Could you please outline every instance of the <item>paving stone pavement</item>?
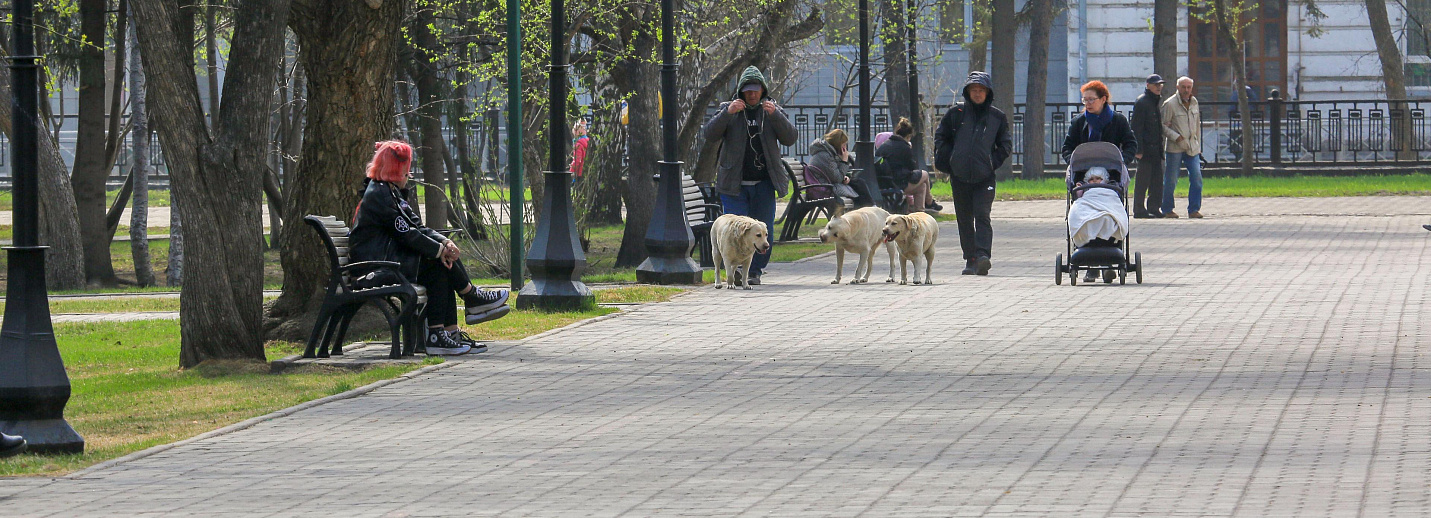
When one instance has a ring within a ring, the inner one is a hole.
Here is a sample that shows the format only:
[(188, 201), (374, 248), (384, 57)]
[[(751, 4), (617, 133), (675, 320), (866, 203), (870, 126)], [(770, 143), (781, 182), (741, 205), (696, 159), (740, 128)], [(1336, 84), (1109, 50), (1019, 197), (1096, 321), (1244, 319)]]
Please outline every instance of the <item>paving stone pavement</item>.
[(943, 224), (933, 286), (831, 285), (833, 258), (774, 267), (764, 287), (735, 292), (713, 288), (502, 348), (409, 381), (69, 479), (0, 479), (5, 516), (228, 515), (454, 516), (459, 515), (572, 516), (1424, 516), (1431, 512), (1431, 375), (1428, 365), (1427, 290), (1431, 267), (1425, 198), (1379, 198), (1377, 216), (1336, 216), (1355, 201), (1276, 201), (1289, 216), (1235, 216), (1134, 222), (1133, 245), (1146, 259), (1146, 285), (1053, 285), (1053, 257), (1065, 248), (1061, 220), (999, 204), (993, 275), (960, 277), (956, 228)]

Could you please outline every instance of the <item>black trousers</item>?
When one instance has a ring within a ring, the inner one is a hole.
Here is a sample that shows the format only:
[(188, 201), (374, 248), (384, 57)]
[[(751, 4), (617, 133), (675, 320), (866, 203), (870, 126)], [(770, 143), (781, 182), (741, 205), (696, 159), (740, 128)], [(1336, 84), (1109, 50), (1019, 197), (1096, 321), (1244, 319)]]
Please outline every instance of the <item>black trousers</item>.
[(995, 195), (995, 180), (992, 176), (985, 181), (976, 183), (968, 183), (951, 178), (954, 209), (957, 215), (960, 243), (965, 261), (974, 261), (979, 257), (991, 257), (993, 234), (990, 215)]
[(419, 266), (419, 272), (415, 283), (424, 286), (427, 291), (428, 301), (423, 315), (431, 326), (439, 325), (450, 326), (457, 324), (456, 293), (470, 284), (470, 278), (460, 261), (454, 261), (451, 268), (446, 267), (440, 260), (432, 258), (424, 258)]
[(1139, 159), (1135, 175), (1133, 211), (1135, 215), (1148, 214), (1162, 214), (1161, 206), (1163, 194), (1164, 154), (1160, 151), (1155, 153), (1145, 153), (1143, 158)]

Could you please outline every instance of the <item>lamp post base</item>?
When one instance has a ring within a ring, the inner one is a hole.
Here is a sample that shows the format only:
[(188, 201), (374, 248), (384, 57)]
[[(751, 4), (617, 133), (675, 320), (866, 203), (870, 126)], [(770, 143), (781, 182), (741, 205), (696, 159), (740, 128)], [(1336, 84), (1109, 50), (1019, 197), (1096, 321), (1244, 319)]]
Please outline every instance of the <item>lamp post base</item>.
[(84, 452), (85, 440), (63, 419), (46, 419), (42, 420), (28, 420), (0, 422), (0, 430), (9, 435), (17, 435), (23, 437), (28, 444), (27, 452), (45, 454), (76, 454)]
[(581, 311), (597, 307), (594, 293), (583, 282), (558, 279), (541, 279), (533, 278), (518, 294), (515, 305), (519, 309), (538, 309), (546, 311)]
[(650, 256), (637, 267), (636, 274), (638, 282), (649, 284), (670, 285), (686, 285), (703, 283), (703, 271), (695, 261), (688, 256), (677, 258), (668, 258)]
[(6, 247), (10, 283), (7, 287), (5, 317), (0, 330), (0, 432), (23, 436), (29, 444), (28, 451), (39, 453), (83, 453), (85, 440), (63, 419), (63, 411), (71, 394), (71, 386), (58, 350), (51, 322), (44, 279), (44, 255), (47, 247), (37, 246)]

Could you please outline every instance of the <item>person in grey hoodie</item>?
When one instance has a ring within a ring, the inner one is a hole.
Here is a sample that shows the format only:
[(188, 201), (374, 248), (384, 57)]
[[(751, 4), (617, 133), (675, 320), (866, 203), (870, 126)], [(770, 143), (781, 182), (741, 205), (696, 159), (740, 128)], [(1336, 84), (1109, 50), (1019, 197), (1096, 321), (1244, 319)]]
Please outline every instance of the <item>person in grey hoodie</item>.
[(960, 242), (966, 264), (963, 275), (987, 275), (991, 267), (991, 252), (993, 237), (990, 214), (995, 194), (995, 171), (1011, 156), (1012, 144), (1007, 116), (993, 104), (992, 78), (985, 72), (976, 71), (970, 73), (962, 91), (965, 102), (957, 104), (944, 115), (935, 133), (935, 168), (949, 174), (953, 196), (953, 203), (958, 219)]
[[(788, 183), (779, 145), (792, 146), (798, 137), (797, 131), (784, 112), (770, 97), (767, 81), (758, 68), (751, 66), (745, 69), (731, 101), (721, 104), (715, 115), (704, 125), (703, 134), (707, 141), (716, 140), (721, 142), (715, 186), (720, 195), (723, 213), (748, 216), (763, 222), (767, 228), (767, 235), (771, 235), (774, 226), (776, 198), (787, 195)], [(759, 285), (761, 276), (771, 257), (768, 252), (754, 256), (750, 272), (744, 272), (750, 285)]]

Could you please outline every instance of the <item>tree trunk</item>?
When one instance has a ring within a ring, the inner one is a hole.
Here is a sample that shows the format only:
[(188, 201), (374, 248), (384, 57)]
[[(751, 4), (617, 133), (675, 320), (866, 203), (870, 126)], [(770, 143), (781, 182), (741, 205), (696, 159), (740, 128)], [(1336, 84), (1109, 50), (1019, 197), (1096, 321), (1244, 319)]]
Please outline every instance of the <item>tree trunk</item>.
[(1028, 0), (1031, 17), (1029, 23), (1030, 30), (1029, 59), (1027, 73), (1026, 99), (1023, 126), (1024, 153), (1021, 174), (1023, 179), (1039, 179), (1043, 173), (1046, 137), (1045, 118), (1045, 105), (1047, 90), (1048, 60), (1050, 31), (1053, 15), (1052, 0)]
[(157, 79), (147, 87), (156, 99), (154, 115), (171, 173), (172, 188), (184, 223), (201, 230), (188, 238), (186, 254), (204, 269), (204, 275), (186, 280), (181, 294), (181, 367), (192, 367), (204, 361), (219, 359), (265, 359), (262, 311), (263, 264), (262, 241), (262, 182), (268, 139), (268, 116), (288, 11), (287, 0), (242, 0), (234, 12), (234, 33), (228, 68), (226, 96), (212, 130), (206, 127), (197, 84), (183, 79), (192, 76), (192, 46), (173, 31), (176, 0), (135, 0), (134, 8), (145, 71)]
[(905, 39), (907, 18), (903, 0), (880, 1), (880, 13), (882, 20), (880, 38), (883, 44), (884, 80), (891, 127), (902, 117), (910, 118), (908, 59), (908, 47)]
[(116, 281), (110, 254), (110, 238), (105, 221), (106, 209), (105, 186), (112, 164), (105, 164), (105, 70), (104, 43), (106, 39), (105, 14), (106, 0), (80, 0), (79, 7), (81, 34), (85, 41), (79, 53), (78, 124), (73, 172), (71, 176), (84, 251), (86, 282), (113, 285)]
[(156, 285), (150, 258), (147, 226), (149, 164), (149, 141), (150, 133), (145, 96), (145, 79), (135, 30), (131, 27), (127, 35), (133, 55), (129, 68), (131, 119), (133, 140), (131, 162), (131, 174), (134, 180), (130, 230), (132, 256), (134, 261), (136, 281), (140, 287)]
[(1246, 82), (1245, 65), (1242, 59), (1237, 59), (1243, 54), (1244, 50), (1239, 38), (1232, 31), (1232, 21), (1235, 14), (1228, 11), (1227, 0), (1214, 0), (1212, 5), (1219, 35), (1223, 40), (1230, 53), (1234, 79), (1233, 90), (1236, 97), (1240, 117), (1242, 149), (1241, 172), (1245, 175), (1253, 174), (1255, 159), (1254, 134), (1249, 103), (1246, 93)]
[[(1177, 67), (1177, 24), (1178, 10), (1180, 4), (1178, 0), (1154, 0), (1154, 39), (1153, 43), (1154, 51), (1154, 71), (1163, 77), (1169, 84), (1173, 84), (1178, 76)], [(1162, 97), (1164, 99), (1176, 94), (1176, 88), (1165, 88)]]
[(218, 74), (218, 53), (216, 32), (217, 26), (215, 0), (209, 0), (205, 5), (205, 37), (207, 76), (208, 93), (209, 123), (211, 128), (217, 119), (220, 103), (220, 96)]
[(971, 28), (969, 37), (965, 47), (969, 53), (969, 71), (989, 71), (988, 64), (988, 46), (991, 34), (990, 29), (990, 0), (965, 0), (973, 3), (972, 11), (974, 19), (972, 24), (968, 24)]
[[(49, 247), (46, 254), (46, 281), (49, 288), (56, 290), (77, 290), (85, 287), (84, 257), (74, 197), (69, 177), (69, 172), (51, 132), (45, 126), (50, 122), (42, 117), (38, 141), (40, 243)], [(9, 138), (12, 134), (12, 104), (0, 101), (0, 130)], [(12, 98), (11, 74), (0, 72), (0, 98)], [(8, 59), (10, 55), (7, 48), (0, 47), (0, 58)], [(8, 42), (9, 36), (0, 37)]]
[[(307, 84), (307, 105), (302, 139), (304, 148), (296, 174), (286, 179), (286, 221), (300, 221), (306, 214), (335, 215), (346, 220), (354, 211), (365, 168), (374, 153), (374, 143), (391, 137), (394, 121), (395, 60), (400, 41), (403, 2), (355, 2), (344, 0), (305, 0), (294, 3), (291, 24), (300, 46), (299, 56)], [(307, 332), (294, 326), (276, 328), (316, 308), (328, 273), (327, 256), (317, 236), (304, 225), (287, 225), (282, 236), (281, 259), (284, 275), (283, 295), (269, 309), (269, 332), (283, 331), (294, 337)]]
[[(616, 267), (637, 267), (647, 256), (644, 241), (654, 209), (655, 197), (655, 184), (652, 179), (657, 172), (657, 158), (661, 156), (660, 116), (656, 94), (659, 90), (659, 65), (635, 58), (623, 61), (619, 74), (614, 74), (619, 91), (632, 94), (629, 100), (628, 143), (631, 157), (623, 197), (627, 212), (622, 242), (615, 262)], [(638, 49), (653, 50), (655, 45), (654, 39), (640, 36), (636, 45)], [(648, 56), (649, 53), (637, 51), (635, 56)]]
[(431, 4), (419, 7), (408, 30), (412, 43), (410, 48), (412, 59), (408, 60), (408, 74), (416, 83), (419, 102), (416, 114), (421, 131), (421, 142), (417, 150), (424, 179), (424, 203), (426, 207), (425, 224), (431, 228), (446, 228), (448, 220), (446, 198), (443, 194), (447, 178), (445, 165), (442, 129), (442, 114), (444, 110), (443, 86), (437, 75), (435, 54), (438, 50), (437, 40), (429, 27), (436, 23)]
[[(992, 79), (994, 86), (993, 104), (1007, 114), (1010, 121), (1014, 119), (1016, 46), (1017, 25), (1015, 17), (1015, 0), (993, 0), (992, 25)], [(1012, 172), (1012, 160), (1006, 160), (996, 173), (997, 178), (1008, 179)]]
[[(626, 143), (624, 128), (620, 123), (619, 104), (596, 108), (591, 148), (588, 154), (585, 168), (586, 182), (595, 183), (591, 206), (587, 216), (587, 223), (592, 226), (622, 224), (621, 180), (623, 151)], [(694, 171), (686, 170), (685, 173), (693, 176)]]
[[(180, 200), (171, 195), (170, 244), (166, 269), (166, 286), (177, 287), (183, 285), (184, 245), (182, 220), (179, 209)], [(173, 178), (171, 174), (171, 194), (173, 191)]]
[(1412, 147), (1412, 131), (1409, 107), (1406, 102), (1407, 96), (1402, 55), (1389, 23), (1389, 18), (1384, 0), (1365, 0), (1370, 23), (1382, 67), (1384, 86), (1390, 106), (1393, 143), (1398, 152), (1398, 158), (1404, 160), (1414, 160), (1417, 155)]

